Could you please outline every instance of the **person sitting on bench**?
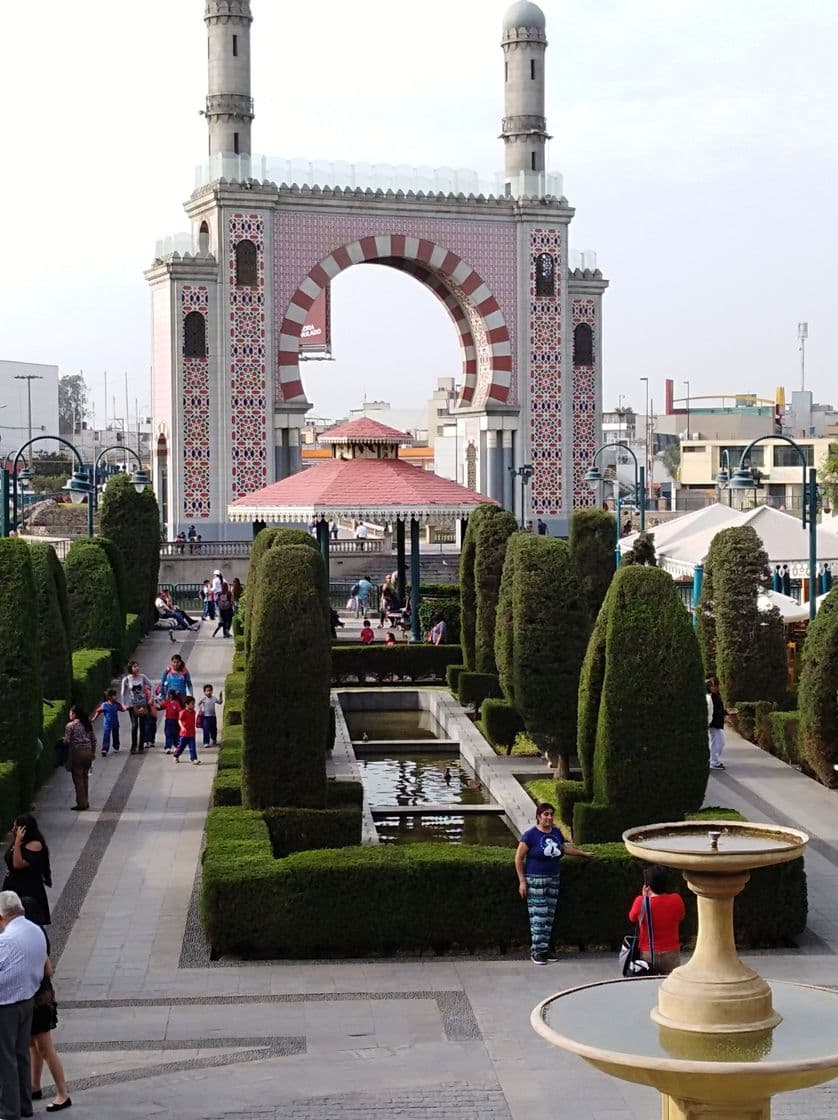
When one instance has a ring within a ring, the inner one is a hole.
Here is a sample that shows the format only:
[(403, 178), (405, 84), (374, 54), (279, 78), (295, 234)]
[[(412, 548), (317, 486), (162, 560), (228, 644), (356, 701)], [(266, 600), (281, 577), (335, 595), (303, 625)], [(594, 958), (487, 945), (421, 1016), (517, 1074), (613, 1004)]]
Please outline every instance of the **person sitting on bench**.
[(161, 589), (155, 601), (155, 607), (160, 617), (175, 619), (178, 629), (199, 629), (200, 623), (193, 619), (180, 608), (174, 605), (168, 592)]

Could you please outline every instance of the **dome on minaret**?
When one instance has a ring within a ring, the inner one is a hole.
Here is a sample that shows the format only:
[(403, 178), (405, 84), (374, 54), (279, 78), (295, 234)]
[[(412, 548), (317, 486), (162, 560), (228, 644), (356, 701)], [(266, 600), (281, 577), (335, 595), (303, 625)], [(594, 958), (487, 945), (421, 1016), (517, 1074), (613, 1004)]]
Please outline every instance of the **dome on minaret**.
[(526, 0), (519, 0), (507, 9), (503, 21), (503, 29), (507, 31), (523, 27), (537, 29), (542, 31), (546, 30), (546, 19), (544, 13), (537, 5)]

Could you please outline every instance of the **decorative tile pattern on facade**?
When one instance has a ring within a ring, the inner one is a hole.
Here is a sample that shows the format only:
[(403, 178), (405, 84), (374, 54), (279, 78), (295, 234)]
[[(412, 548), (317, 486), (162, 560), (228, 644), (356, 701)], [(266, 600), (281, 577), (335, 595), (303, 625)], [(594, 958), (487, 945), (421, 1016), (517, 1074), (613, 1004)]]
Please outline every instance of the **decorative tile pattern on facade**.
[[(294, 326), (292, 300), (297, 302), (302, 289), (302, 304), (314, 294), (305, 290), (319, 263), (330, 259), (327, 279), (349, 265), (378, 257), (400, 257), (418, 261), (439, 277), (464, 310), (471, 338), (460, 328), (463, 345), (463, 403), (477, 403), (481, 391), (512, 406), (519, 401), (514, 367), (516, 304), (516, 223), (436, 219), (423, 216), (378, 217), (336, 213), (279, 212), (274, 219), (274, 280), (276, 325), (280, 340), (279, 368), (276, 372), (276, 400), (290, 400), (303, 392), (296, 363), (296, 345), (286, 337), (287, 348), (283, 356), (283, 332)], [(427, 261), (416, 245), (430, 245), (434, 253)], [(455, 312), (445, 300), (459, 327), (464, 312)], [(489, 374), (479, 377), (481, 358)], [(455, 266), (446, 269), (447, 257), (456, 258)], [(485, 334), (488, 347), (482, 346), (478, 334)]]
[[(230, 387), (229, 411), (230, 419), (230, 452), (233, 496), (238, 497), (264, 486), (267, 480), (267, 437), (265, 288), (264, 220), (257, 214), (233, 213), (229, 219), (228, 232)], [(257, 286), (236, 286), (236, 245), (243, 240), (252, 240), (257, 252)]]
[[(590, 466), (596, 449), (596, 424), (597, 414), (596, 391), (596, 367), (599, 357), (595, 350), (593, 356), (593, 366), (573, 364), (573, 508), (587, 507), (594, 504), (595, 495), (584, 479), (585, 473)], [(572, 326), (574, 330), (579, 323), (588, 323), (592, 329), (595, 347), (597, 338), (596, 303), (590, 298), (572, 300)]]
[[(529, 350), (530, 356), (530, 443), (533, 474), (531, 485), (532, 510), (534, 515), (557, 515), (562, 509), (563, 454), (562, 403), (564, 387), (562, 383), (562, 348), (563, 344), (561, 310), (565, 270), (561, 261), (562, 245), (562, 230), (535, 228), (530, 231), (529, 242), (530, 274), (529, 278), (530, 318)], [(548, 297), (536, 297), (536, 258), (545, 252), (553, 256), (555, 283), (555, 295)]]
[[(182, 386), (183, 514), (188, 519), (207, 519), (211, 512), (210, 487), (211, 458), (209, 362), (206, 357), (184, 357)], [(180, 325), (181, 351), (186, 316), (192, 312), (198, 312), (208, 320), (208, 288), (204, 285), (184, 285), (181, 291), (181, 310)]]

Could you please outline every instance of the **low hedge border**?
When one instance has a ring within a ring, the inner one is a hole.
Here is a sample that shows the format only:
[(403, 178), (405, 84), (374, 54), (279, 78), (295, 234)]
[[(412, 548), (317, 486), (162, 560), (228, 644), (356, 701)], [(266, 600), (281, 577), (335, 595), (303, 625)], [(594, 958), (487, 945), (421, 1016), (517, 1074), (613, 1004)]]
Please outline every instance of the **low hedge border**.
[(219, 769), (214, 780), (212, 790), (212, 805), (216, 807), (225, 806), (230, 807), (242, 805), (241, 774), (241, 768), (230, 769)]
[(773, 755), (785, 762), (794, 766), (803, 767), (804, 761), (800, 750), (798, 736), (799, 732), (800, 712), (771, 712), (768, 717), (768, 723), (770, 735), (770, 744), (768, 748)]
[(458, 686), (458, 697), (462, 705), (474, 704), (479, 711), (485, 700), (490, 698), (497, 699), (503, 697), (498, 677), (494, 674), (465, 671), (459, 675)]
[(512, 754), (517, 736), (525, 730), (523, 720), (516, 708), (506, 700), (490, 697), (484, 700), (481, 707), (481, 722), (485, 736), (497, 753)]
[(462, 651), (459, 645), (434, 645), (427, 643), (404, 643), (389, 647), (382, 644), (369, 646), (342, 644), (332, 645), (332, 684), (339, 685), (354, 681), (361, 683), (393, 683), (393, 677), (412, 682), (419, 680), (444, 681), (448, 665), (462, 662)]
[(55, 700), (43, 705), (43, 724), (41, 738), (43, 749), (38, 759), (38, 765), (36, 777), (36, 787), (40, 787), (53, 772), (56, 765), (55, 746), (57, 742), (63, 739), (69, 711), (69, 704), (63, 700)]
[(446, 682), (451, 692), (457, 697), (459, 686), (459, 679), (461, 674), (467, 671), (467, 666), (460, 664), (449, 664), (446, 668)]
[(266, 810), (263, 815), (267, 825), (274, 858), (281, 859), (293, 853), (327, 848), (336, 849), (360, 845), (362, 810), (357, 804), (343, 807), (320, 809), (274, 808)]
[(111, 650), (102, 649), (80, 649), (73, 652), (72, 659), (73, 682), (72, 687), (72, 703), (80, 703), (90, 714), (102, 700), (105, 690), (110, 686), (112, 679)]
[[(283, 859), (274, 858), (267, 824), (238, 818), (260, 816), (233, 809), (213, 809), (208, 824), (201, 890), (202, 918), (214, 955), (305, 958), (389, 955), (399, 952), (506, 951), (528, 943), (527, 913), (513, 886), (512, 849), (428, 844), (396, 846), (377, 845), (300, 852)], [(557, 914), (556, 939), (560, 945), (582, 949), (616, 948), (626, 931), (628, 910), (641, 882), (641, 867), (619, 843), (598, 846), (596, 862), (569, 858), (563, 864), (562, 897)], [(806, 886), (802, 860), (756, 871), (734, 910), (738, 944), (753, 946), (790, 945), (806, 925)], [(683, 884), (687, 915), (682, 934), (687, 940), (695, 931), (695, 898)]]

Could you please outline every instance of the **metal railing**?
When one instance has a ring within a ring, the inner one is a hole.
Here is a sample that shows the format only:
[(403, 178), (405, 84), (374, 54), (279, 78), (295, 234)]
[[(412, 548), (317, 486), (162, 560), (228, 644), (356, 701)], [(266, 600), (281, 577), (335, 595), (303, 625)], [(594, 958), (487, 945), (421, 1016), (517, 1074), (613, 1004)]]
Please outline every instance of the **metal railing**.
[(249, 557), (251, 549), (252, 541), (190, 541), (170, 541), (161, 543), (160, 553), (161, 559), (194, 556), (198, 555), (212, 557)]

